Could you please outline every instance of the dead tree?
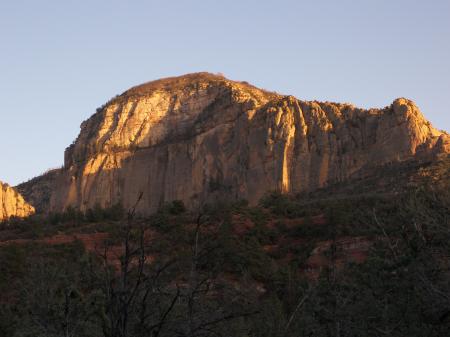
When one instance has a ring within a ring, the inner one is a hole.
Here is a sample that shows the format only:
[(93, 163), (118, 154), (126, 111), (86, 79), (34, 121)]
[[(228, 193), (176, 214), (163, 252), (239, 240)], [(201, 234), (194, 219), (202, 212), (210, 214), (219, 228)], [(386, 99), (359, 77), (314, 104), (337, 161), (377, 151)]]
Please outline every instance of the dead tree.
[[(105, 310), (102, 319), (102, 326), (104, 337), (110, 337), (149, 336), (156, 337), (160, 335), (170, 314), (174, 307), (179, 296), (178, 289), (167, 291), (159, 286), (159, 279), (174, 262), (173, 260), (165, 261), (157, 266), (151, 266), (148, 260), (148, 249), (151, 243), (146, 241), (145, 232), (145, 227), (143, 223), (135, 220), (136, 207), (142, 197), (142, 193), (136, 204), (128, 213), (127, 220), (122, 229), (119, 255), (111, 252), (111, 247), (105, 246), (101, 255), (104, 267), (103, 272), (105, 302), (104, 306)], [(112, 259), (119, 261), (118, 266), (114, 266)]]

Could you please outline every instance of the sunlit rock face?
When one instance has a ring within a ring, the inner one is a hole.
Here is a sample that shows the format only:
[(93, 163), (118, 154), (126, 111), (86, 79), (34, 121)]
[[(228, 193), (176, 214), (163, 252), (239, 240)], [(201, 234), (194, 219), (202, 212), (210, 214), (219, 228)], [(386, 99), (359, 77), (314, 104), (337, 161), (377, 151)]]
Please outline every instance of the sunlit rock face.
[(34, 208), (24, 200), (24, 199), (15, 189), (4, 183), (0, 182), (0, 221), (3, 221), (12, 217), (26, 217), (34, 213)]
[[(137, 210), (145, 215), (154, 212), (162, 203), (180, 199), (189, 207), (194, 208), (218, 198), (245, 199), (254, 204), (269, 190), (299, 193), (311, 191), (331, 183), (340, 182), (375, 166), (415, 158), (428, 158), (440, 152), (448, 151), (449, 136), (433, 128), (412, 101), (401, 98), (386, 108), (365, 110), (346, 104), (301, 101), (293, 97), (267, 92), (245, 83), (231, 81), (221, 76), (199, 73), (147, 83), (131, 89), (110, 101), (81, 125), (81, 131), (76, 141), (65, 151), (65, 164), (63, 169), (20, 186), (20, 191), (42, 209), (58, 211), (72, 205), (83, 210), (98, 204), (105, 207), (121, 202), (127, 208), (135, 204), (141, 193), (142, 197)], [(42, 187), (49, 191), (43, 199)]]

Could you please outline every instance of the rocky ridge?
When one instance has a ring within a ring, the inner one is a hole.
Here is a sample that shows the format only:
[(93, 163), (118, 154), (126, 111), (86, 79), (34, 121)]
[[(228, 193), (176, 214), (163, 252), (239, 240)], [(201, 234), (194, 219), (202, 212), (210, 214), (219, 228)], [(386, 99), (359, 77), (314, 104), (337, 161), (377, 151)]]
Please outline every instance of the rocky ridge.
[(15, 189), (4, 183), (0, 182), (0, 221), (6, 220), (12, 217), (25, 217), (30, 215), (34, 213), (34, 207), (27, 203), (24, 199)]
[(443, 152), (450, 152), (450, 138), (448, 134), (438, 131), (426, 120), (413, 102), (404, 98), (397, 99), (389, 106), (382, 109), (361, 109), (349, 104), (307, 101), (262, 90), (243, 82), (237, 82), (204, 72), (150, 82), (133, 88), (114, 98), (82, 124), (79, 136), (65, 152), (65, 163), (63, 168), (19, 186), (23, 195), (40, 210), (61, 211), (70, 206), (85, 210), (97, 204), (107, 207), (119, 202), (130, 208), (142, 193), (138, 209), (142, 214), (150, 214), (166, 201), (181, 200), (190, 208), (198, 207), (207, 202), (223, 198), (237, 199), (244, 198), (254, 205), (268, 190), (276, 190), (286, 193), (300, 193), (312, 191), (330, 184), (344, 181), (381, 165), (409, 160), (428, 160)]

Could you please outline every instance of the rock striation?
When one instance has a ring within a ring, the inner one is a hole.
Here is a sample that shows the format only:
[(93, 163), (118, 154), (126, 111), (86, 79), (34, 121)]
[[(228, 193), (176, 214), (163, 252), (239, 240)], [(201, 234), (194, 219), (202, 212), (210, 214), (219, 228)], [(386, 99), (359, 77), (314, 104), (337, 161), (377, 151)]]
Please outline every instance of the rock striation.
[(106, 207), (119, 202), (130, 208), (142, 194), (137, 210), (144, 214), (152, 213), (163, 203), (173, 200), (181, 200), (189, 207), (196, 207), (218, 198), (245, 199), (254, 204), (269, 190), (276, 190), (286, 193), (308, 192), (336, 182), (341, 182), (380, 165), (413, 159), (424, 160), (450, 150), (450, 136), (432, 127), (412, 101), (404, 98), (397, 99), (389, 106), (382, 109), (360, 109), (350, 104), (310, 101), (302, 101), (292, 96), (286, 96), (261, 90), (245, 82), (236, 82), (210, 73), (198, 73), (151, 82), (135, 87), (112, 99), (81, 125), (80, 134), (73, 144), (66, 149), (64, 167), (19, 186), (20, 191), (39, 209), (57, 211), (72, 206), (85, 210), (97, 204)]
[(0, 221), (6, 220), (12, 217), (26, 217), (34, 213), (34, 208), (24, 200), (24, 199), (15, 189), (4, 183), (0, 182)]

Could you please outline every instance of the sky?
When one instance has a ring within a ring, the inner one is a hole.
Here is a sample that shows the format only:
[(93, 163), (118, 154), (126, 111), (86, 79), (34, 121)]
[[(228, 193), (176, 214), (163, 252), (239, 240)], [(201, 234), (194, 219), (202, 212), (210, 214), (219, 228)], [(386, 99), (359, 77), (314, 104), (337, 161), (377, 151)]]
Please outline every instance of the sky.
[(132, 86), (155, 79), (199, 71), (220, 72), (230, 79), (247, 81), (259, 87), (307, 100), (323, 100), (352, 103), (365, 108), (388, 106), (396, 97), (406, 97), (414, 100), (435, 127), (450, 131), (450, 37), (450, 0), (352, 0), (270, 0), (202, 0), (126, 1), (106, 0), (48, 1), (0, 0), (0, 180), (15, 185), (63, 164), (64, 150), (77, 136), (81, 122), (89, 117), (107, 100)]

